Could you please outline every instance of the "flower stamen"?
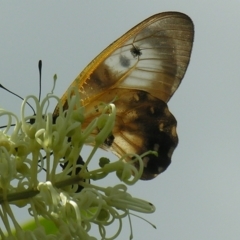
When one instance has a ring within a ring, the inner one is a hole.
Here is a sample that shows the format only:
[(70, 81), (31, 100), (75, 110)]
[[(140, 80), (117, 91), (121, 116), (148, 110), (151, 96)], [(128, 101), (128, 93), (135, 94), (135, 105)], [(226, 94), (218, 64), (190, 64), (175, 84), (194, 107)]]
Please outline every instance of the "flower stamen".
[[(98, 239), (89, 235), (92, 225), (97, 225), (102, 239), (114, 239), (120, 234), (122, 227), (122, 220), (133, 211), (145, 213), (151, 213), (155, 211), (155, 207), (148, 202), (131, 196), (127, 191), (127, 185), (133, 185), (141, 177), (143, 170), (143, 157), (149, 154), (156, 154), (150, 150), (140, 156), (132, 153), (126, 154), (116, 161), (111, 161), (105, 158), (100, 159), (100, 167), (96, 169), (90, 169), (90, 164), (98, 149), (102, 147), (106, 140), (111, 134), (115, 123), (116, 113), (116, 106), (112, 103), (99, 105), (97, 118), (92, 119), (86, 127), (83, 123), (86, 117), (77, 89), (71, 88), (68, 94), (68, 110), (64, 110), (60, 99), (52, 94), (48, 94), (40, 104), (36, 96), (28, 96), (23, 102), (21, 110), (21, 119), (19, 120), (16, 115), (0, 108), (0, 116), (7, 116), (8, 121), (5, 129), (0, 132), (0, 217), (8, 235), (15, 239), (49, 239), (47, 234), (41, 224), (39, 216), (53, 222), (56, 227), (51, 239), (82, 239), (91, 240)], [(33, 217), (36, 227), (33, 231), (28, 230), (24, 231), (16, 219), (11, 209), (10, 204), (21, 207), (29, 205), (29, 214)], [(90, 180), (96, 181), (109, 176), (113, 172), (122, 183), (112, 186), (103, 187), (91, 184)], [(30, 100), (34, 102), (37, 115), (31, 116), (25, 116), (26, 103)], [(93, 147), (85, 162), (81, 161), (80, 154), (85, 144), (91, 144)], [(118, 228), (112, 237), (107, 237), (106, 227), (118, 221)], [(58, 116), (48, 112), (49, 103), (53, 100), (58, 102)], [(0, 237), (7, 240), (6, 236), (0, 227)], [(15, 227), (15, 235), (11, 230), (11, 223)], [(12, 130), (11, 125), (16, 125)], [(135, 165), (139, 166), (137, 170)]]

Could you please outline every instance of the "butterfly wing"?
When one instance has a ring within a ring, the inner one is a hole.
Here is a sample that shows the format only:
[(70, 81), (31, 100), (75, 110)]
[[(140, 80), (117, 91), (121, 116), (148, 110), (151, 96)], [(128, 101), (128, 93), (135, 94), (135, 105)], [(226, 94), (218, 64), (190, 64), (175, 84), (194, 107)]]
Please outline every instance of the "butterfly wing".
[[(193, 24), (190, 18), (184, 14), (176, 12), (167, 12), (154, 15), (133, 28), (109, 46), (93, 60), (73, 82), (70, 87), (74, 86), (78, 88), (83, 106), (90, 111), (100, 102), (108, 102), (113, 100), (117, 95), (117, 101), (114, 102), (117, 109), (117, 118), (113, 133), (114, 139), (110, 148), (115, 154), (120, 155), (131, 152), (141, 154), (148, 150), (157, 149), (159, 156), (146, 158), (143, 179), (150, 179), (156, 176), (167, 168), (171, 161), (171, 155), (178, 142), (176, 131), (176, 120), (169, 111), (166, 104), (178, 87), (186, 71), (190, 58), (193, 40), (194, 30)], [(67, 91), (61, 99), (65, 109), (67, 109)], [(55, 115), (58, 115), (58, 106), (55, 110)], [(164, 157), (162, 152), (165, 152)]]
[(115, 125), (110, 136), (105, 142), (103, 148), (108, 149), (120, 157), (128, 153), (135, 153), (140, 155), (149, 150), (153, 150), (157, 152), (157, 156), (152, 154), (143, 158), (144, 164), (144, 170), (141, 179), (147, 180), (155, 177), (165, 170), (170, 164), (172, 154), (178, 143), (178, 139), (176, 129), (176, 120), (172, 114), (168, 110), (167, 104), (163, 101), (142, 90), (116, 88), (115, 89), (111, 89), (106, 93), (102, 94), (97, 100), (93, 101), (85, 106), (85, 111), (88, 115), (82, 126), (83, 128), (87, 127), (90, 122), (100, 114), (97, 107), (103, 102), (110, 102), (115, 98), (114, 102), (117, 111)]

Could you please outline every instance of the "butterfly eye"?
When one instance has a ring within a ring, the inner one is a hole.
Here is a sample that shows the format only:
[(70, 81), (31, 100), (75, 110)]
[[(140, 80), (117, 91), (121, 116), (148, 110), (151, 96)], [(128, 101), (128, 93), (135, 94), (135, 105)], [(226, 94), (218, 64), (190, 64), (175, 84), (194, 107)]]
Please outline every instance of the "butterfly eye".
[[(116, 155), (121, 156), (126, 153), (134, 153), (141, 154), (149, 150), (155, 150), (159, 156), (148, 156), (143, 159), (145, 166), (142, 179), (152, 179), (165, 170), (171, 162), (171, 156), (178, 143), (178, 139), (176, 129), (176, 120), (167, 108), (167, 103), (179, 86), (185, 74), (190, 58), (192, 48), (194, 32), (194, 27), (190, 18), (184, 14), (177, 12), (167, 12), (155, 15), (145, 20), (133, 28), (117, 40), (96, 57), (80, 74), (70, 86), (78, 88), (82, 103), (85, 107), (88, 118), (85, 122), (89, 122), (100, 114), (93, 109), (102, 102), (108, 103), (114, 101), (117, 111), (116, 121), (111, 135), (105, 142), (104, 148), (108, 147)], [(67, 91), (61, 99), (65, 111), (68, 108), (67, 103)], [(58, 113), (58, 105), (55, 110), (56, 117)], [(91, 115), (92, 111), (96, 115)]]
[(105, 140), (104, 145), (105, 143), (107, 147), (111, 147), (114, 141), (114, 136), (112, 134)]
[[(76, 162), (77, 166), (78, 165), (75, 170), (75, 173), (72, 172), (72, 168), (73, 166), (68, 167), (70, 168), (70, 169), (68, 173), (69, 176), (73, 175), (73, 176), (77, 175), (80, 171), (81, 169), (81, 165), (82, 167), (85, 163), (82, 158), (83, 157), (79, 156)], [(71, 164), (67, 161), (63, 164), (61, 164), (61, 166), (64, 170), (69, 165)], [(83, 187), (79, 184), (78, 183), (77, 188), (75, 191), (75, 192), (79, 192), (85, 187)], [(91, 181), (88, 179), (86, 179), (82, 181), (87, 182), (89, 183)], [(73, 185), (72, 187), (74, 187)]]

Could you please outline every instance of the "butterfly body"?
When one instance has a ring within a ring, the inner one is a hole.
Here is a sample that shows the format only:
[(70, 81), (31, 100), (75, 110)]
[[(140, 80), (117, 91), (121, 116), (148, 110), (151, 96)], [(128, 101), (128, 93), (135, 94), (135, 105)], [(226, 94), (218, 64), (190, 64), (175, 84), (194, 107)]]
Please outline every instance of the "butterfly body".
[[(109, 140), (104, 148), (108, 148), (120, 157), (126, 153), (134, 153), (141, 154), (149, 150), (157, 150), (158, 156), (150, 155), (143, 159), (145, 166), (142, 179), (151, 179), (155, 177), (167, 168), (171, 161), (172, 152), (176, 148), (178, 141), (176, 130), (176, 120), (172, 114), (168, 110), (167, 103), (180, 84), (188, 65), (192, 47), (194, 30), (192, 21), (189, 17), (181, 13), (173, 12), (167, 12), (155, 15), (147, 19), (133, 28), (113, 43), (94, 59), (73, 82), (70, 87), (74, 86), (78, 88), (81, 100), (87, 115), (84, 124), (90, 123), (92, 119), (99, 115), (96, 106), (103, 102), (107, 103), (114, 101), (117, 111), (116, 122)], [(64, 109), (68, 109), (67, 102), (67, 91), (61, 99)], [(55, 110), (55, 115), (58, 115), (58, 106)]]

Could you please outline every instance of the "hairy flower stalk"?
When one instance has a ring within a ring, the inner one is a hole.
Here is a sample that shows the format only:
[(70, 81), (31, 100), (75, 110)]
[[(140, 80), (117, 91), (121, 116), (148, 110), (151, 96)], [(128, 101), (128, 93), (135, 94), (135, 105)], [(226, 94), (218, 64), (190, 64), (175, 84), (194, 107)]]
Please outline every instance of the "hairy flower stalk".
[[(154, 206), (148, 202), (131, 196), (127, 191), (126, 185), (134, 184), (141, 176), (143, 169), (142, 157), (151, 152), (145, 154), (141, 156), (129, 154), (116, 161), (112, 162), (105, 158), (100, 159), (99, 168), (91, 170), (89, 165), (97, 149), (103, 145), (113, 128), (116, 114), (115, 104), (102, 104), (98, 107), (100, 115), (91, 122), (83, 130), (84, 116), (84, 109), (81, 105), (77, 89), (70, 89), (76, 93), (68, 99), (68, 110), (64, 112), (59, 98), (50, 93), (40, 104), (36, 96), (28, 96), (22, 104), (20, 121), (16, 115), (0, 108), (0, 116), (8, 119), (6, 128), (0, 132), (0, 216), (2, 221), (0, 229), (1, 239), (59, 239), (71, 239), (92, 240), (97, 238), (90, 235), (92, 225), (97, 225), (102, 239), (115, 239), (121, 232), (123, 218), (128, 217), (131, 211), (146, 213), (151, 213), (155, 211)], [(36, 226), (33, 231), (23, 229), (16, 219), (12, 210), (12, 204), (20, 207), (27, 206)], [(115, 172), (121, 183), (114, 186), (101, 187), (94, 184), (97, 180), (107, 177)], [(50, 221), (57, 227), (51, 234), (47, 234), (40, 221), (41, 217)], [(52, 114), (47, 112), (50, 101), (56, 101), (59, 105), (59, 115), (55, 120)], [(85, 162), (79, 157), (84, 144), (89, 144), (94, 147)], [(26, 103), (30, 100), (35, 103), (36, 116), (25, 116)], [(106, 227), (117, 221), (120, 226), (113, 236), (108, 236)], [(134, 168), (133, 161), (138, 161), (139, 169)], [(130, 156), (133, 162), (123, 161)]]

